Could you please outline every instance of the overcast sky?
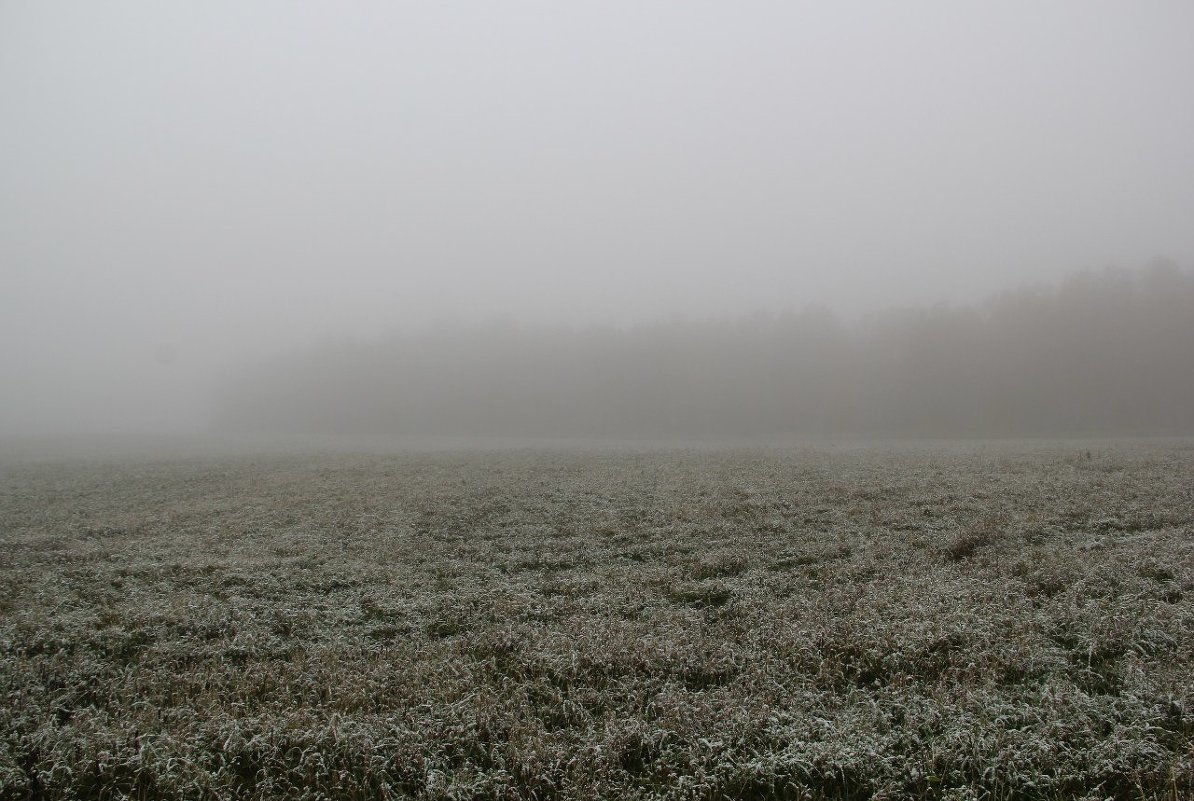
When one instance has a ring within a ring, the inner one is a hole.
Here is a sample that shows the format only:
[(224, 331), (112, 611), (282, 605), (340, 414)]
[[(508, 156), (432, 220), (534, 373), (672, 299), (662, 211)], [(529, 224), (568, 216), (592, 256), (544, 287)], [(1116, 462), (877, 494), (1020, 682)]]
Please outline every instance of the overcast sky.
[(849, 316), (887, 305), (975, 301), (1001, 289), (1102, 265), (1136, 266), (1157, 254), (1194, 264), (1194, 3), (1187, 2), (525, 2), (0, 2), (0, 432), (98, 426), (166, 427), (195, 418), (203, 385), (217, 367), (330, 335), (372, 336), (445, 318), (624, 324), (677, 315), (727, 315), (825, 304)]

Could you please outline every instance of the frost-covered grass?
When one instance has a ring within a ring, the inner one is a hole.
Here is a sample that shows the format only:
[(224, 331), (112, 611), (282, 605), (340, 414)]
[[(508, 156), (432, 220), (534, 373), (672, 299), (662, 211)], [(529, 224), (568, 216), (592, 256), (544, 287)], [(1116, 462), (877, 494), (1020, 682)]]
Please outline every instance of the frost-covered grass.
[(1077, 445), (730, 452), (584, 453), (501, 452), (24, 464), (5, 469), (0, 485), (0, 798), (935, 798), (940, 799), (1191, 798), (1194, 792), (1194, 447), (1180, 443)]

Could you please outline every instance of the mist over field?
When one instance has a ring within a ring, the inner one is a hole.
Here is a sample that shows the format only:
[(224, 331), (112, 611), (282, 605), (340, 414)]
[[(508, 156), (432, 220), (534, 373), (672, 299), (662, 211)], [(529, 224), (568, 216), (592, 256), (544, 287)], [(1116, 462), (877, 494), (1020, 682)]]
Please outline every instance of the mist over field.
[(219, 423), (232, 430), (281, 434), (438, 435), (453, 437), (636, 437), (648, 438), (851, 436), (1026, 436), (1178, 434), (1194, 432), (1194, 275), (1157, 263), (1144, 271), (1077, 275), (1055, 288), (1008, 292), (979, 307), (939, 307), (884, 311), (849, 325), (824, 309), (717, 320), (677, 320), (629, 328), (522, 327), (512, 324), (441, 327), (377, 340), (331, 342), (257, 365), (228, 383), (217, 414)]
[(551, 0), (0, 1), (0, 801), (343, 799), (637, 801), (1057, 801), (1194, 799), (1194, 5), (1191, 1)]
[(1194, 168), (1194, 8), (1188, 2), (1000, 3), (972, 9), (937, 1), (882, 7), (772, 3), (435, 4), (276, 2), (174, 5), (143, 2), (5, 4), (0, 15), (0, 438), (70, 435), (379, 434), (444, 436), (721, 437), (822, 434), (963, 435), (1190, 432)]

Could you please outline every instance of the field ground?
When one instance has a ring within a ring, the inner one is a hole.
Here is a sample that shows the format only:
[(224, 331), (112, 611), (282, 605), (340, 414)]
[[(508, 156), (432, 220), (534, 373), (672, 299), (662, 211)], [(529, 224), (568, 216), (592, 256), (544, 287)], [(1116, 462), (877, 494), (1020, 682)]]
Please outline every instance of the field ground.
[(734, 451), (520, 451), (10, 462), (0, 478), (0, 798), (872, 798), (1194, 798), (1194, 443), (1156, 441)]

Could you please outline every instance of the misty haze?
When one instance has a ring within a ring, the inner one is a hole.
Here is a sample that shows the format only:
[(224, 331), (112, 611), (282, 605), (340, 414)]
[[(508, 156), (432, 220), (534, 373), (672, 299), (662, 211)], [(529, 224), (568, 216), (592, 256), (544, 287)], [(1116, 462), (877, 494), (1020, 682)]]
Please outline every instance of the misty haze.
[(512, 324), (449, 326), (377, 340), (331, 342), (259, 364), (228, 381), (215, 420), (235, 431), (282, 434), (470, 436), (474, 437), (775, 438), (834, 435), (1022, 436), (1180, 434), (1194, 431), (1194, 274), (1158, 262), (1144, 271), (1077, 275), (1056, 288), (1008, 292), (979, 307), (940, 307), (886, 311), (851, 326), (822, 309), (721, 320), (665, 322), (631, 328), (522, 328)]
[(213, 2), (197, 4), (0, 2), (0, 583), (0, 800), (97, 798), (1194, 799), (1194, 6), (1186, 2), (628, 3)]

